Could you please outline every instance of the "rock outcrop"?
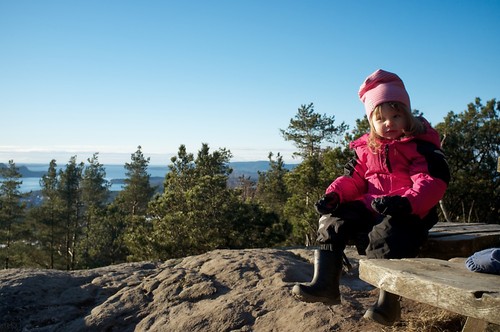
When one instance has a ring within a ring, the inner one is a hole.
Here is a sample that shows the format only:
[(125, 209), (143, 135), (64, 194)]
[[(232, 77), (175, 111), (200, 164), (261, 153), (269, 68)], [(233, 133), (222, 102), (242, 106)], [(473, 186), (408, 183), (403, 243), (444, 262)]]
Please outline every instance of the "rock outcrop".
[(247, 250), (216, 250), (201, 255), (159, 262), (128, 263), (88, 270), (66, 271), (27, 269), (9, 269), (0, 272), (0, 331), (223, 331), (382, 331), (378, 325), (362, 319), (363, 311), (376, 300), (376, 293), (372, 287), (357, 278), (357, 255), (352, 251), (348, 253), (354, 268), (342, 277), (343, 304), (335, 306), (300, 302), (291, 295), (291, 289), (296, 282), (310, 281), (313, 271), (312, 261), (313, 251), (304, 249), (289, 250), (267, 249), (251, 249)]

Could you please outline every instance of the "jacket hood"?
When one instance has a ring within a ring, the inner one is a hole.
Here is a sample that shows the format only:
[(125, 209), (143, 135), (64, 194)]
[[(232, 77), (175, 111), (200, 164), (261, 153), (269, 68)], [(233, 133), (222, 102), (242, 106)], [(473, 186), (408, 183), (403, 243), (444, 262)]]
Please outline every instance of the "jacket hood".
[(419, 139), (422, 140), (427, 141), (435, 145), (436, 147), (441, 148), (441, 142), (439, 134), (429, 123), (425, 118), (421, 117), (417, 118), (420, 119), (424, 125), (426, 131), (422, 134), (415, 136), (415, 139)]

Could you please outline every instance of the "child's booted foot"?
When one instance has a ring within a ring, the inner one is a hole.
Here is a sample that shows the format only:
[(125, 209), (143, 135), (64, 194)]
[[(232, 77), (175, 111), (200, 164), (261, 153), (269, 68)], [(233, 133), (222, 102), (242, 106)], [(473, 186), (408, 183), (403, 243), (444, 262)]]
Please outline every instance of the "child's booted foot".
[(330, 305), (341, 304), (341, 298), (339, 288), (339, 282), (342, 271), (342, 251), (317, 250), (315, 251), (314, 274), (312, 281), (308, 283), (298, 284), (295, 285), (292, 290), (293, 295), (305, 302), (321, 302)]
[(383, 325), (390, 326), (401, 319), (401, 309), (398, 295), (387, 292), (383, 290), (380, 290), (379, 298), (376, 304), (368, 309), (365, 313), (363, 317), (374, 321), (378, 323)]

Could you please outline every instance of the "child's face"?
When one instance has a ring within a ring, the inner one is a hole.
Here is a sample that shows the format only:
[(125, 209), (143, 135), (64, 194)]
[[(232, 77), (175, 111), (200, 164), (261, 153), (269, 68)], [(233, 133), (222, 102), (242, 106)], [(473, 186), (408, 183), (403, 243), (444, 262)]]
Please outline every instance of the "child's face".
[(372, 112), (372, 120), (373, 126), (377, 134), (381, 137), (388, 139), (396, 139), (404, 135), (404, 131), (407, 126), (407, 120), (402, 111), (398, 111), (393, 105), (392, 107), (390, 103), (385, 103), (381, 105), (380, 112)]

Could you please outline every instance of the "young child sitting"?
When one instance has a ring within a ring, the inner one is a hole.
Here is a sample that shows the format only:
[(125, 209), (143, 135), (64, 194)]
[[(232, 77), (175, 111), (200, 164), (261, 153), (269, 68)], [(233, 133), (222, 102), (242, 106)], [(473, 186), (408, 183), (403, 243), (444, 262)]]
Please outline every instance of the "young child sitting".
[[(326, 190), (324, 197), (316, 203), (316, 209), (322, 216), (318, 231), (319, 250), (315, 251), (315, 267), (312, 282), (294, 285), (292, 293), (305, 302), (322, 302), (328, 304), (337, 304), (341, 302), (339, 284), (342, 268), (342, 256), (348, 240), (355, 240), (359, 252), (370, 258), (416, 258), (420, 247), (427, 238), (429, 229), (438, 221), (436, 206), (444, 194), (450, 178), (448, 166), (441, 148), (439, 135), (424, 118), (412, 116), (409, 96), (402, 81), (396, 74), (378, 69), (366, 79), (359, 89), (359, 96), (364, 105), (370, 125), (371, 132), (350, 143), (356, 157), (346, 165), (344, 175), (334, 180)], [(385, 325), (391, 325), (400, 319), (399, 296), (381, 290), (377, 304), (367, 310), (364, 317)]]

